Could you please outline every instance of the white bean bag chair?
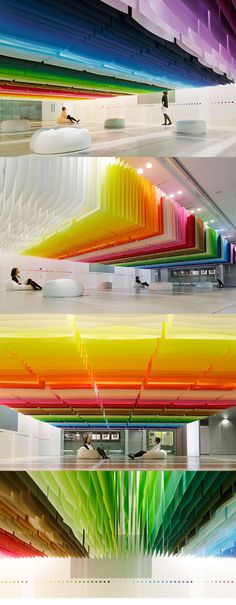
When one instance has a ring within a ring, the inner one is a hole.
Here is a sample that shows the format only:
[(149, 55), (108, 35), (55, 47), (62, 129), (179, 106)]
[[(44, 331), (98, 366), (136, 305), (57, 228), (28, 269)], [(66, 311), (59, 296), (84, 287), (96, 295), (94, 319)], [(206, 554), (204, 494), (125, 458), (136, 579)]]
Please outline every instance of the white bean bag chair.
[(11, 280), (10, 280), (5, 283), (5, 290), (10, 291), (15, 291), (19, 292), (20, 291), (33, 290), (32, 286), (31, 285), (21, 284), (17, 284), (15, 281)]
[(141, 458), (147, 460), (167, 459), (167, 452), (164, 450), (149, 450), (151, 451), (147, 451)]
[(1, 132), (5, 133), (16, 132), (21, 132), (26, 131), (30, 129), (30, 124), (29, 120), (25, 119), (13, 119), (11, 120), (6, 120), (2, 121), (1, 126)]
[(77, 458), (81, 459), (96, 460), (101, 460), (101, 457), (96, 449), (91, 449), (93, 450), (88, 449), (83, 446), (77, 450)]
[(158, 291), (156, 290), (163, 291), (172, 291), (173, 289), (173, 284), (168, 282), (154, 282), (149, 284), (149, 290), (154, 291)]
[(104, 281), (105, 282), (101, 282), (98, 286), (98, 290), (111, 290), (112, 288), (112, 282)]
[(141, 284), (135, 283), (134, 282), (133, 288), (136, 290), (145, 289), (145, 286)]
[(122, 118), (109, 118), (104, 121), (104, 128), (107, 129), (120, 129), (125, 128), (125, 120)]
[(176, 133), (189, 134), (201, 134), (206, 133), (206, 122), (202, 120), (178, 120), (180, 121), (176, 121)]
[(44, 297), (78, 297), (83, 295), (84, 291), (83, 285), (71, 279), (59, 278), (61, 279), (52, 280), (48, 281), (43, 285), (42, 290)]
[(46, 128), (42, 128), (36, 131), (32, 136), (30, 142), (30, 148), (34, 153), (46, 155), (55, 154), (61, 154), (75, 152), (87, 149), (91, 146), (91, 139), (89, 131), (85, 128), (81, 128), (77, 125), (57, 125), (55, 126)]

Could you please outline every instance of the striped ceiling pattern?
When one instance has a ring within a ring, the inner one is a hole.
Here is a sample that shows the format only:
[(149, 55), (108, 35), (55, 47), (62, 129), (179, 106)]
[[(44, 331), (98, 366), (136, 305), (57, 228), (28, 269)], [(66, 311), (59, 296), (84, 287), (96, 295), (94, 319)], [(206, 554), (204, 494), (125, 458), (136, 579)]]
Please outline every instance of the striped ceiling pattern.
[(236, 505), (235, 489), (236, 485), (236, 472), (155, 471), (141, 471), (78, 471), (0, 472), (0, 557), (64, 557), (115, 558), (126, 557), (130, 555), (195, 554), (206, 556), (224, 556), (229, 552), (233, 557), (236, 531), (235, 519)]
[(1, 96), (35, 97), (57, 97), (58, 87), (61, 93), (78, 94), (78, 98), (88, 90), (95, 95), (106, 92), (118, 94), (137, 93), (157, 91), (164, 87), (205, 86), (228, 83), (234, 79), (236, 62), (235, 33), (235, 6), (233, 1), (228, 2), (179, 0), (174, 3), (169, 0), (158, 0), (157, 4), (149, 0), (113, 0), (112, 4), (99, 0), (68, 0), (66, 4), (61, 0), (25, 0), (23, 4), (18, 0), (6, 0), (1, 7), (0, 76), (1, 87), (0, 92)]
[(235, 405), (236, 395), (236, 322), (233, 316), (193, 316), (112, 316), (103, 318), (90, 315), (82, 318), (70, 315), (65, 316), (55, 315), (10, 316), (2, 315), (0, 321), (0, 403), (62, 428), (141, 428), (171, 426), (177, 427), (184, 423), (203, 418)]
[(5, 176), (0, 186), (1, 220), (3, 235), (1, 239), (2, 251), (16, 251), (30, 256), (63, 259), (73, 258), (75, 260), (92, 263), (101, 263), (133, 267), (160, 268), (231, 263), (235, 263), (235, 246), (217, 231), (167, 196), (128, 164), (119, 159), (99, 158), (71, 159), (70, 165), (60, 160), (60, 164), (46, 165), (45, 161), (30, 161), (20, 158), (7, 161)]

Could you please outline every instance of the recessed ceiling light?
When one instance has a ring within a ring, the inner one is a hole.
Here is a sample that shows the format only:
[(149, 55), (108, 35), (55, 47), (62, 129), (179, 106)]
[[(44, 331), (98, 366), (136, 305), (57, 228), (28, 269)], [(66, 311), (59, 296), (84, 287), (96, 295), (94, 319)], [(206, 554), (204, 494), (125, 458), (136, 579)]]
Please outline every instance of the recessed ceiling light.
[(202, 208), (200, 206), (198, 209), (197, 207), (197, 212), (201, 212), (202, 210)]
[(169, 195), (170, 198), (174, 198), (175, 196), (173, 193)]
[(152, 163), (148, 162), (146, 165), (147, 170), (148, 169), (151, 169), (152, 167)]
[(221, 231), (221, 232), (225, 230), (225, 228), (220, 228), (218, 229), (217, 230), (217, 231)]
[(183, 193), (183, 191), (179, 190), (178, 192), (177, 190), (177, 195), (182, 195)]
[(194, 214), (195, 211), (194, 210), (190, 210), (190, 213)]
[(137, 171), (137, 173), (141, 175), (142, 173), (143, 175), (143, 169), (142, 168), (138, 168)]
[(211, 219), (213, 220), (210, 220), (210, 223), (215, 223), (215, 220)]

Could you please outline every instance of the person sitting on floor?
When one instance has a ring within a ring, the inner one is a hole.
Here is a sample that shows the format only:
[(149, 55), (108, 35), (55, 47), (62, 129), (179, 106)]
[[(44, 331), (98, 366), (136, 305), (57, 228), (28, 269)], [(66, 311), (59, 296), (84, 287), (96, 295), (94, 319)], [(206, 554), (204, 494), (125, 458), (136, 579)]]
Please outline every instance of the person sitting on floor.
[[(16, 282), (17, 284), (22, 285), (22, 282), (20, 276), (20, 270), (17, 268), (13, 268), (11, 271), (11, 277), (12, 281)], [(42, 287), (30, 278), (28, 278), (24, 283), (26, 284), (24, 285), (29, 285), (35, 290), (42, 290)]]
[(62, 107), (61, 113), (59, 117), (57, 119), (57, 123), (59, 124), (68, 123), (68, 124), (77, 123), (77, 125), (80, 121), (80, 119), (77, 120), (73, 117), (68, 114), (67, 115), (67, 111), (66, 107)]
[(104, 459), (109, 459), (104, 449), (99, 447), (97, 448), (93, 448), (93, 446), (91, 442), (92, 440), (92, 435), (90, 434), (85, 434), (83, 437), (83, 446), (85, 449), (92, 450), (96, 449), (99, 455)]
[(149, 284), (146, 282), (141, 282), (139, 276), (136, 276), (135, 281), (137, 282), (135, 283), (144, 287), (147, 286), (145, 287), (149, 287)]
[[(161, 447), (161, 440), (158, 436), (157, 438), (156, 436), (155, 443), (154, 447), (149, 450), (150, 451), (160, 451)], [(129, 456), (131, 459), (135, 459), (135, 458), (143, 456), (146, 453), (148, 453), (144, 450), (142, 450), (134, 454), (129, 454)]]

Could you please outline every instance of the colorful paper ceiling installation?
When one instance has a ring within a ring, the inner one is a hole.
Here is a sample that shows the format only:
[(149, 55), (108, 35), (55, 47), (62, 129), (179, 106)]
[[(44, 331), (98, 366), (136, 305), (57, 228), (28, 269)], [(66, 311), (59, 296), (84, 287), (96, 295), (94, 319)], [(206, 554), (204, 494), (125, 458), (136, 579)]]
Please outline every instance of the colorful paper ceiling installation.
[[(175, 43), (181, 48), (198, 57), (200, 63), (224, 72), (234, 78), (236, 66), (236, 48), (235, 44), (236, 22), (236, 9), (234, 0), (174, 0), (159, 0), (155, 2), (151, 0), (113, 0), (113, 6), (128, 14), (129, 8), (133, 19), (149, 31), (164, 39)], [(109, 0), (100, 0), (109, 5)]]
[(112, 7), (100, 0), (80, 0), (78, 6), (71, 0), (66, 4), (61, 0), (43, 0), (39, 3), (35, 0), (25, 0), (24, 5), (18, 0), (8, 0), (1, 6), (0, 79), (2, 83), (1, 94), (11, 95), (10, 83), (17, 82), (13, 95), (29, 95), (24, 85), (39, 86), (51, 85), (49, 96), (53, 96), (54, 84), (65, 90), (70, 86), (80, 93), (85, 90), (110, 91), (115, 93), (146, 92), (165, 87), (204, 86), (228, 83), (235, 76), (235, 60), (236, 56), (233, 26), (228, 20), (234, 14), (232, 3), (217, 13), (213, 0), (208, 11), (203, 2), (197, 2), (197, 8), (192, 1), (184, 2), (176, 1), (175, 6), (167, 0), (160, 0), (157, 7), (152, 1), (113, 1)]
[(1, 404), (63, 428), (142, 428), (166, 426), (175, 426), (208, 416), (235, 405), (236, 401), (236, 321), (233, 316), (181, 316), (112, 316), (104, 318), (91, 316), (80, 317), (51, 315), (13, 316), (2, 315), (0, 319), (0, 400)]
[(3, 175), (0, 190), (1, 214), (1, 251), (19, 251), (31, 256), (63, 259), (72, 258), (78, 261), (150, 268), (175, 267), (235, 262), (235, 246), (172, 199), (165, 196), (162, 191), (153, 185), (133, 168), (119, 159), (99, 158), (69, 158), (52, 159), (38, 158), (36, 163), (32, 158), (9, 158), (1, 163)]
[(236, 527), (235, 521), (236, 501), (235, 492), (236, 472), (124, 471), (89, 472), (61, 471), (34, 471), (30, 473), (2, 472), (0, 476), (0, 556), (22, 557), (44, 556), (63, 557), (117, 558), (117, 565), (120, 558), (137, 555), (184, 554), (186, 553), (220, 556), (225, 549), (234, 546)]

